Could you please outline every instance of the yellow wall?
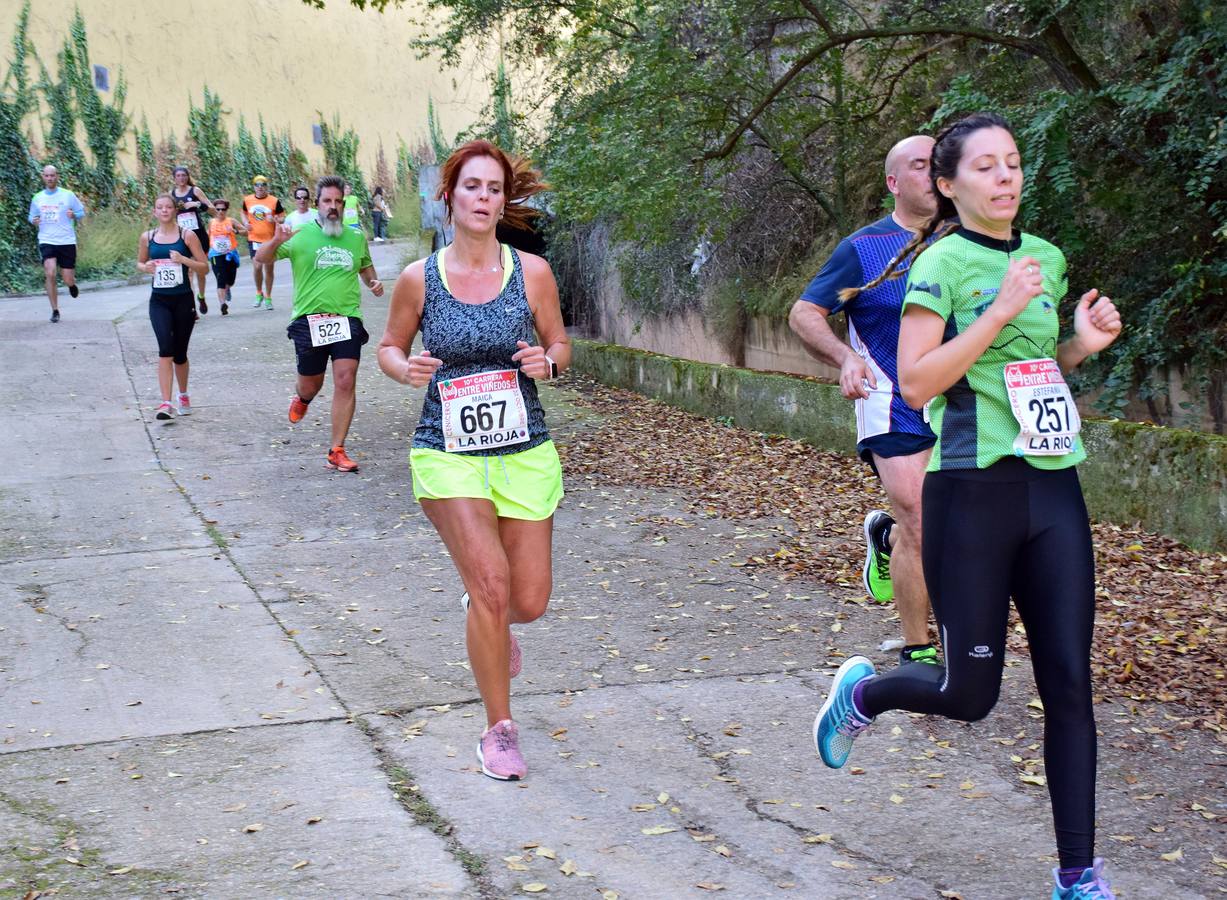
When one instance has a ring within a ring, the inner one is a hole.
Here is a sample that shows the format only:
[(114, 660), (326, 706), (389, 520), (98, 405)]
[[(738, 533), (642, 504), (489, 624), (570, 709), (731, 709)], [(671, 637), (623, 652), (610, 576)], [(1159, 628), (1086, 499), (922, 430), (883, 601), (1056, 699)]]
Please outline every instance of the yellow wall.
[[(326, 10), (313, 10), (299, 0), (173, 0), (32, 0), (30, 35), (38, 54), (52, 72), (76, 5), (85, 18), (92, 64), (105, 65), (110, 71), (112, 98), (121, 66), (128, 84), (127, 110), (134, 126), (146, 115), (155, 141), (173, 131), (181, 144), (186, 135), (189, 98), (199, 107), (204, 84), (221, 96), (232, 138), (241, 112), (254, 132), (260, 113), (270, 129), (289, 129), (292, 140), (315, 165), (323, 161), (322, 148), (312, 143), (312, 127), (320, 110), (329, 122), (339, 112), (342, 128), (353, 128), (359, 134), (361, 163), (372, 171), (380, 139), (392, 167), (399, 137), (411, 145), (427, 136), (427, 99), (432, 96), (443, 132), (449, 139), (472, 122), (488, 97), (493, 62), (475, 61), (454, 70), (444, 70), (434, 59), (418, 60), (407, 44), (418, 32), (409, 19), (420, 14), (413, 0), (384, 14), (357, 10), (346, 0), (329, 0)], [(14, 12), (0, 19), (12, 23), (21, 0), (0, 0), (0, 9)], [(11, 26), (0, 25), (5, 45), (11, 37)], [(42, 140), (41, 128), (34, 129), (35, 139)], [(122, 162), (133, 170), (131, 156)]]

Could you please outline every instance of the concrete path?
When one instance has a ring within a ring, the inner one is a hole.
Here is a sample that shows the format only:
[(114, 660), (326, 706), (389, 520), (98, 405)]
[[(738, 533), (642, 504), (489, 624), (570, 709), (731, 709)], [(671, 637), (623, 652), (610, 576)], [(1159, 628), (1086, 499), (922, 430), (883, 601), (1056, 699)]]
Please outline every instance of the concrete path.
[[(710, 896), (832, 898), (1045, 898), (1053, 847), (1045, 790), (1020, 780), (1042, 739), (1028, 666), (1012, 660), (1002, 704), (989, 720), (971, 727), (901, 715), (885, 716), (843, 772), (828, 772), (816, 761), (808, 730), (832, 671), (846, 653), (874, 651), (896, 628), (887, 611), (834, 602), (820, 585), (776, 581), (729, 565), (767, 546), (770, 535), (730, 520), (693, 516), (682, 497), (573, 478), (556, 524), (555, 598), (545, 619), (519, 630), (527, 661), (512, 698), (531, 775), (518, 785), (483, 778), (472, 755), (484, 718), (467, 665), (455, 571), (412, 499), (405, 456), (421, 397), (382, 378), (367, 347), (350, 450), (362, 472), (345, 476), (326, 469), (328, 387), (299, 427), (284, 420), (293, 381), (288, 271), (279, 272), (275, 312), (250, 309), (250, 270), (243, 268), (232, 316), (209, 311), (191, 340), (193, 416), (166, 424), (154, 421), (156, 355), (144, 286), (82, 293), (51, 326), (43, 297), (0, 300), (0, 442), (7, 464), (0, 478), (0, 897), (405, 897), (685, 898)], [(1219, 890), (1223, 834), (1204, 812), (1222, 804), (1223, 750), (1207, 735), (1145, 732), (1126, 710), (1102, 705), (1101, 847), (1124, 897), (1196, 898)], [(567, 381), (544, 391), (559, 444), (591, 427), (592, 417)], [(374, 258), (390, 287), (403, 248), (384, 244)], [(379, 340), (388, 302), (365, 297), (368, 329)], [(1180, 848), (1185, 864), (1160, 858)]]

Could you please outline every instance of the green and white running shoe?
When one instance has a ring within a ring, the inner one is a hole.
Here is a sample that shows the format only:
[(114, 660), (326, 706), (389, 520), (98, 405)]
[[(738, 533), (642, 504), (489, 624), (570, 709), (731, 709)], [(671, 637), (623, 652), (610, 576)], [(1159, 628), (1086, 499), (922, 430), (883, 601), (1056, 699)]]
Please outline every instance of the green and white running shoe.
[(866, 557), (862, 573), (863, 584), (869, 596), (879, 603), (887, 603), (894, 599), (890, 570), (890, 548), (882, 539), (887, 527), (894, 524), (894, 520), (883, 510), (871, 510), (864, 520), (863, 530), (866, 542)]
[(941, 665), (940, 657), (936, 648), (930, 644), (925, 646), (909, 649), (905, 648), (900, 651), (900, 664), (904, 665), (909, 663), (916, 662), (937, 666)]

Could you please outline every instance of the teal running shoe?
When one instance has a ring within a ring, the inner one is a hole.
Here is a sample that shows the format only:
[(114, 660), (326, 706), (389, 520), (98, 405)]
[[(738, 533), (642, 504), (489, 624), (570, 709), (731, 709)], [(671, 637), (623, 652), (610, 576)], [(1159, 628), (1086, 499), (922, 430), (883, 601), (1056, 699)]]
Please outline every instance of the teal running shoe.
[(871, 661), (863, 656), (853, 656), (846, 660), (836, 673), (830, 691), (813, 724), (813, 736), (816, 748), (825, 765), (831, 768), (842, 768), (850, 754), (854, 740), (872, 724), (873, 719), (865, 719), (855, 710), (852, 699), (853, 689), (858, 682), (874, 675), (876, 671)]
[(863, 530), (866, 542), (866, 557), (862, 573), (863, 584), (870, 597), (880, 603), (889, 603), (893, 598), (893, 587), (890, 571), (890, 555), (889, 546), (883, 546), (880, 537), (888, 524), (894, 524), (894, 520), (883, 510), (871, 510), (864, 520)]
[(1051, 900), (1115, 900), (1115, 895), (1110, 888), (1109, 881), (1103, 876), (1104, 860), (1096, 857), (1091, 868), (1085, 869), (1078, 881), (1069, 887), (1060, 886), (1059, 869), (1053, 869), (1053, 876), (1056, 881)]

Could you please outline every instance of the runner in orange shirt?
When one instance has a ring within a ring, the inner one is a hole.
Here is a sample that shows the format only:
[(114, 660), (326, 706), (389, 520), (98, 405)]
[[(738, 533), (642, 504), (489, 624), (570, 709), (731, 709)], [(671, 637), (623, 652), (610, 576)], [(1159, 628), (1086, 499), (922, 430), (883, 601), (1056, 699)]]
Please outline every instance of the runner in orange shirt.
[(217, 283), (221, 315), (228, 315), (232, 287), (236, 280), (240, 261), (238, 250), (237, 233), (245, 232), (244, 226), (228, 216), (229, 201), (219, 197), (213, 203), (215, 214), (208, 227), (208, 255)]
[(253, 193), (244, 197), (241, 213), (242, 223), (247, 232), (249, 252), (253, 260), (253, 276), (257, 294), (252, 308), (259, 308), (264, 304), (269, 311), (273, 309), (271, 296), (274, 282), (274, 262), (260, 263), (254, 260), (260, 244), (273, 238), (277, 224), (283, 221), (286, 212), (279, 200), (268, 192), (268, 179), (264, 176), (258, 175), (253, 178)]

